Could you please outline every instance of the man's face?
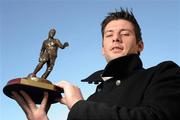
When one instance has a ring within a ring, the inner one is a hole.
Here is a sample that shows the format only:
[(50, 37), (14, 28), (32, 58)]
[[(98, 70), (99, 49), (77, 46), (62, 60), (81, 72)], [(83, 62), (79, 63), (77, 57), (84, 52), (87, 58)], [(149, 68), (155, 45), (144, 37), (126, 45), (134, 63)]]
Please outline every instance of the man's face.
[(118, 20), (114, 20), (108, 23), (105, 28), (104, 31), (103, 43), (102, 52), (105, 57), (107, 61), (108, 62), (113, 59), (130, 54), (134, 53), (137, 54), (142, 51), (144, 46), (142, 41), (136, 42), (136, 38), (133, 24), (126, 20), (120, 19)]

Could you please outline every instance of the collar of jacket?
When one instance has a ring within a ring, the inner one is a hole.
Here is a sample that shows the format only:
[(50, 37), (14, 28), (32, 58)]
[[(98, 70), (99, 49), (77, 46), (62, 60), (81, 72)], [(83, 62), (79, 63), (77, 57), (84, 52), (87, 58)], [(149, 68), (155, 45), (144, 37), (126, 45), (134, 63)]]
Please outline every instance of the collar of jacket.
[(111, 76), (115, 78), (120, 78), (118, 77), (123, 78), (131, 74), (136, 70), (142, 68), (142, 63), (138, 55), (136, 54), (132, 54), (130, 55), (125, 56), (121, 57), (120, 57), (109, 62), (105, 68), (102, 74), (102, 77), (107, 77)]
[(99, 84), (98, 83), (103, 81), (102, 77), (107, 77), (120, 78), (122, 79), (128, 76), (134, 72), (135, 71), (142, 68), (142, 62), (140, 58), (139, 59), (139, 55), (135, 54), (130, 54), (132, 55), (129, 55), (117, 58), (109, 62), (106, 66), (104, 70), (100, 70), (94, 73), (85, 79), (80, 81), (85, 82), (91, 83), (94, 82), (95, 84)]

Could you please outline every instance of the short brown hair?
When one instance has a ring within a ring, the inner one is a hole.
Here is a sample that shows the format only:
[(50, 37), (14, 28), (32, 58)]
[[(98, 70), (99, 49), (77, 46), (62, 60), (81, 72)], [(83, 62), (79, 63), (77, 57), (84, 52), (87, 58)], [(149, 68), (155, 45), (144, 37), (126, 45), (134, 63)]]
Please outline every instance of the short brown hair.
[(107, 24), (113, 20), (116, 20), (121, 19), (126, 20), (130, 22), (134, 25), (135, 33), (137, 41), (137, 42), (142, 40), (141, 29), (137, 21), (132, 12), (132, 9), (130, 12), (127, 8), (126, 10), (122, 8), (121, 9), (120, 11), (115, 10), (117, 11), (108, 14), (108, 16), (106, 16), (106, 18), (102, 21), (101, 25), (101, 29), (102, 37), (104, 37), (104, 30)]

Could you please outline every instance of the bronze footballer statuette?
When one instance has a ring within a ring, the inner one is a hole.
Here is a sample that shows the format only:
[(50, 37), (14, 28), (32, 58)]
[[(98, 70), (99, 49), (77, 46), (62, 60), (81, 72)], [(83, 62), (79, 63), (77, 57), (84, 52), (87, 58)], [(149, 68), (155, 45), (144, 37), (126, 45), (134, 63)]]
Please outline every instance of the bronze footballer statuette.
[[(47, 100), (51, 103), (56, 103), (57, 98), (61, 97), (61, 92), (62, 94), (63, 90), (59, 88), (54, 85), (48, 80), (47, 79), (48, 75), (50, 74), (53, 69), (57, 56), (58, 48), (64, 49), (65, 48), (69, 46), (68, 42), (65, 42), (63, 45), (60, 41), (60, 40), (54, 38), (56, 31), (55, 29), (52, 29), (49, 31), (48, 38), (43, 42), (40, 53), (39, 62), (38, 64), (32, 73), (30, 73), (27, 77), (21, 78), (16, 78), (9, 81), (8, 82), (6, 86), (3, 89), (4, 94), (11, 98), (12, 94), (12, 91), (14, 91), (18, 92), (22, 90), (28, 93), (36, 104), (40, 104), (42, 99), (43, 99), (44, 91), (48, 92), (49, 94), (49, 100)], [(36, 73), (37, 74), (46, 63), (47, 67), (46, 70), (44, 73), (41, 77), (37, 77)]]

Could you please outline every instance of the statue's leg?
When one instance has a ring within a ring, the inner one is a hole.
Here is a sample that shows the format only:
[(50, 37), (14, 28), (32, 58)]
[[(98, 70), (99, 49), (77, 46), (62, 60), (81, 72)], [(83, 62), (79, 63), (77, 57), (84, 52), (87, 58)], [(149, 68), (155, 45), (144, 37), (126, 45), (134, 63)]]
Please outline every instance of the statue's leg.
[(32, 72), (34, 73), (30, 73), (28, 76), (29, 77), (36, 77), (37, 72), (39, 71), (46, 62), (47, 61), (41, 61), (36, 67), (34, 71)]
[(51, 58), (50, 61), (47, 62), (47, 68), (45, 72), (42, 76), (41, 78), (46, 79), (52, 70), (54, 66), (55, 60), (57, 58)]
[(36, 67), (33, 73), (34, 74), (35, 74), (36, 76), (37, 72), (41, 71), (40, 70), (46, 62), (47, 61), (41, 61)]

